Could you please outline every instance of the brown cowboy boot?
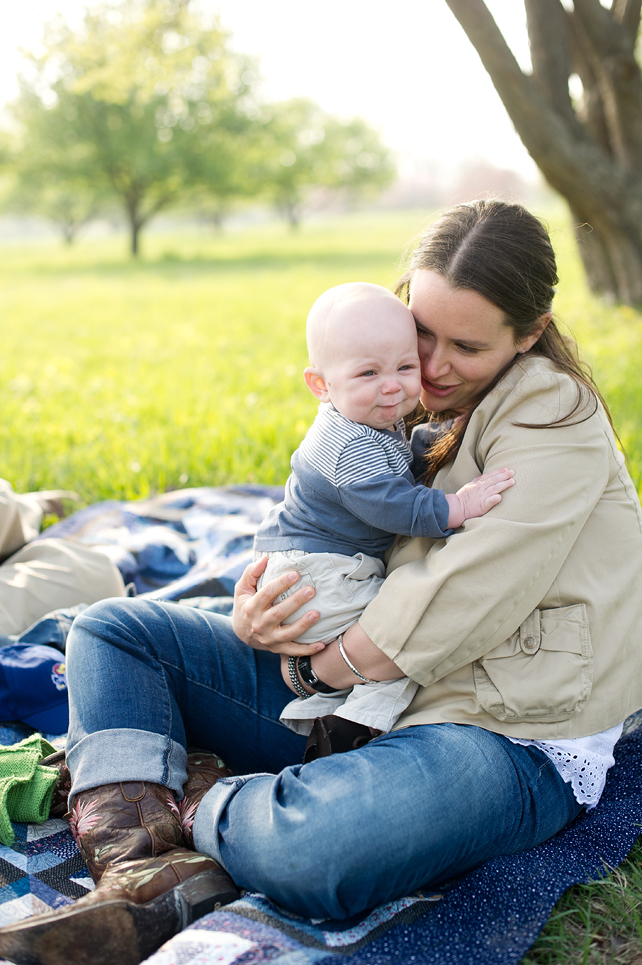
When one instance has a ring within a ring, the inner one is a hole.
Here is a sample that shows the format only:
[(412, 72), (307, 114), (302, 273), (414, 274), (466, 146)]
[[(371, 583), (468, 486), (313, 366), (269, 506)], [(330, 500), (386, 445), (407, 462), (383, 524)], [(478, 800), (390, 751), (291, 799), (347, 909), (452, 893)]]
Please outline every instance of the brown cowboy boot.
[(194, 849), (193, 832), (193, 824), (197, 809), (202, 799), (207, 792), (220, 778), (231, 776), (231, 772), (217, 755), (208, 751), (196, 751), (188, 754), (187, 761), (187, 780), (183, 787), (184, 797), (178, 804), (184, 843), (190, 849)]
[[(187, 781), (183, 787), (184, 797), (178, 804), (179, 813), (183, 832), (183, 843), (189, 848), (194, 849), (192, 828), (196, 810), (206, 792), (222, 777), (231, 776), (231, 772), (216, 754), (205, 750), (190, 752), (187, 757)], [(65, 751), (61, 750), (39, 761), (40, 765), (54, 767), (59, 771), (59, 777), (55, 784), (50, 813), (50, 817), (64, 817), (68, 809), (67, 803), (72, 781), (66, 762)]]
[(170, 789), (145, 782), (121, 782), (81, 792), (75, 796), (69, 823), (97, 888), (65, 909), (30, 918), (0, 930), (0, 955), (19, 965), (137, 965), (176, 933), (201, 916), (239, 897), (229, 875), (212, 859), (179, 847), (183, 837), (177, 808)]

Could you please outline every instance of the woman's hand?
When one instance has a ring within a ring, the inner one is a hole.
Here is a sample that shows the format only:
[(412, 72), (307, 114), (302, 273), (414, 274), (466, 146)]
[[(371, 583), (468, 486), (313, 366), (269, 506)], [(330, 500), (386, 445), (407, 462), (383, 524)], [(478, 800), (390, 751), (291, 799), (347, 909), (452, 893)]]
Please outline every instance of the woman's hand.
[(324, 648), (324, 644), (320, 642), (306, 645), (296, 643), (295, 639), (319, 619), (319, 613), (311, 610), (293, 623), (284, 625), (283, 621), (313, 597), (316, 591), (311, 587), (303, 587), (273, 607), (274, 599), (295, 584), (300, 575), (294, 570), (271, 581), (257, 591), (257, 583), (267, 564), (267, 556), (246, 568), (235, 588), (233, 615), (233, 629), (240, 639), (254, 649), (289, 655), (302, 656), (315, 653)]

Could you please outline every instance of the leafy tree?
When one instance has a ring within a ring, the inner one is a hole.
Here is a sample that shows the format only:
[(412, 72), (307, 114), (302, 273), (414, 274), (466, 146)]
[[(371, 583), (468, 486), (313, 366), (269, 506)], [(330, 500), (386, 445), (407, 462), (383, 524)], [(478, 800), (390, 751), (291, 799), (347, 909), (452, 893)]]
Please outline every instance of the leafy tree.
[[(81, 227), (95, 217), (107, 196), (106, 186), (93, 172), (86, 147), (61, 137), (56, 111), (43, 110), (39, 97), (25, 90), (21, 100), (22, 119), (28, 120), (29, 138), (21, 144), (12, 143), (7, 136), (3, 166), (7, 173), (8, 184), (4, 194), (2, 206), (5, 210), (33, 213), (52, 221), (61, 232), (65, 241), (70, 244)], [(3, 155), (0, 149), (0, 164)]]
[(75, 31), (59, 18), (48, 25), (44, 39), (44, 53), (32, 56), (33, 78), (22, 83), (22, 91), (12, 111), (21, 125), (24, 143), (29, 150), (46, 152), (46, 168), (53, 182), (78, 183), (85, 179), (99, 189), (106, 187), (121, 201), (130, 229), (132, 254), (138, 254), (140, 230), (156, 213), (177, 201), (188, 186), (198, 183), (226, 196), (236, 189), (239, 150), (252, 125), (251, 71), (248, 61), (230, 50), (227, 36), (217, 23), (208, 26), (190, 11), (189, 0), (129, 0), (115, 4), (106, 3), (86, 13), (82, 26)]
[(3, 206), (5, 210), (31, 213), (40, 216), (53, 223), (60, 232), (66, 244), (71, 244), (75, 239), (80, 229), (94, 219), (99, 212), (98, 197), (91, 192), (85, 192), (84, 187), (75, 180), (65, 182), (59, 179), (54, 182), (43, 182), (21, 178), (9, 190)]
[(388, 150), (383, 145), (376, 131), (359, 117), (345, 122), (328, 114), (312, 101), (305, 99), (293, 99), (265, 108), (263, 114), (263, 132), (261, 141), (255, 145), (254, 158), (248, 163), (256, 165), (257, 178), (262, 181), (265, 191), (293, 227), (297, 227), (305, 204), (314, 189), (325, 189), (334, 193), (339, 191), (354, 196), (381, 189), (391, 181), (395, 172)]
[[(523, 142), (550, 184), (568, 201), (575, 224), (580, 253), (592, 289), (631, 304), (642, 303), (642, 75), (635, 55), (642, 8), (642, 0), (611, 0), (607, 7), (598, 0), (573, 0), (573, 10), (567, 10), (560, 0), (525, 0), (533, 73), (522, 72), (483, 0), (446, 0), (479, 54)], [(572, 74), (581, 93), (573, 97), (568, 88)]]

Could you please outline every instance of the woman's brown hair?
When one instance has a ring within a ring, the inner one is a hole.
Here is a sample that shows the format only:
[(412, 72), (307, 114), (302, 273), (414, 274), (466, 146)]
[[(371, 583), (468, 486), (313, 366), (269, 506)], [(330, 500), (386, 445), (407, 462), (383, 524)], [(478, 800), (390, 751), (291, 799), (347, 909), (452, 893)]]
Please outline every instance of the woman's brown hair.
[[(434, 271), (443, 277), (454, 290), (473, 290), (503, 311), (505, 323), (513, 329), (515, 343), (519, 344), (535, 331), (542, 316), (550, 312), (558, 278), (554, 251), (545, 225), (522, 205), (495, 200), (480, 200), (458, 205), (444, 213), (421, 238), (411, 256), (408, 269), (397, 284), (396, 293), (408, 304), (413, 273), (420, 269)], [(553, 422), (539, 425), (516, 424), (529, 428), (546, 428), (568, 424), (578, 413), (582, 422), (594, 413), (599, 399), (611, 419), (607, 407), (593, 379), (589, 368), (580, 360), (576, 343), (561, 332), (552, 318), (529, 353), (547, 357), (561, 371), (567, 373), (577, 384), (577, 398), (573, 409)], [(475, 401), (466, 417), (456, 419), (451, 427), (429, 451), (426, 460), (426, 479), (456, 456), (472, 411), (522, 355), (517, 355)], [(446, 421), (454, 415), (450, 412), (430, 413), (425, 410), (414, 421)]]

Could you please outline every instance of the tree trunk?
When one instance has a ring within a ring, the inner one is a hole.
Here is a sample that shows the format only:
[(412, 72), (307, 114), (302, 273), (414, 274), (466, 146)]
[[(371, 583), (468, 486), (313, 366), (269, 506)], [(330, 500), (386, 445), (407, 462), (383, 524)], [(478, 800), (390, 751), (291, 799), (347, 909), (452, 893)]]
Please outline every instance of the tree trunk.
[(64, 243), (67, 245), (72, 245), (75, 239), (77, 225), (73, 224), (62, 224), (61, 227)]
[[(642, 75), (633, 55), (642, 6), (642, 0), (614, 0), (610, 11), (597, 0), (575, 0), (572, 14), (565, 11), (560, 0), (525, 0), (533, 70), (531, 75), (523, 73), (505, 42), (483, 0), (446, 0), (476, 49), (523, 142), (549, 183), (567, 200), (573, 216), (580, 254), (593, 291), (630, 304), (642, 304)], [(579, 75), (585, 89), (581, 105), (571, 102), (567, 80), (572, 71)]]
[(135, 258), (139, 255), (139, 237), (141, 229), (148, 219), (148, 216), (144, 216), (141, 212), (143, 202), (143, 198), (138, 191), (129, 190), (125, 191), (120, 192), (121, 194), (129, 226), (130, 238), (130, 255)]
[(296, 202), (291, 202), (286, 204), (285, 209), (286, 219), (292, 231), (298, 231), (300, 224), (302, 215), (300, 203)]

